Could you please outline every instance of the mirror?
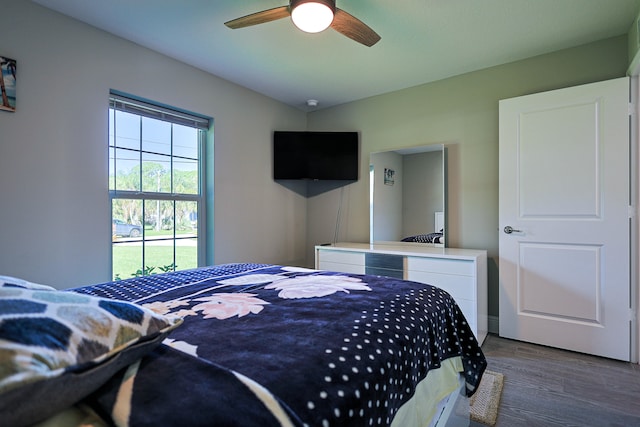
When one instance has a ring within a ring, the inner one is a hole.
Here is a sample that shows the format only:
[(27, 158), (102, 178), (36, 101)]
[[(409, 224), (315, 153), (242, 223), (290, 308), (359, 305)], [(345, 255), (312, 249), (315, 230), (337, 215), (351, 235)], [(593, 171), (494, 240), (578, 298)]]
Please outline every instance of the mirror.
[(409, 241), (437, 247), (446, 247), (445, 231), (446, 211), (445, 183), (446, 171), (446, 147), (440, 143), (435, 145), (422, 146), (372, 153), (370, 157), (370, 243)]

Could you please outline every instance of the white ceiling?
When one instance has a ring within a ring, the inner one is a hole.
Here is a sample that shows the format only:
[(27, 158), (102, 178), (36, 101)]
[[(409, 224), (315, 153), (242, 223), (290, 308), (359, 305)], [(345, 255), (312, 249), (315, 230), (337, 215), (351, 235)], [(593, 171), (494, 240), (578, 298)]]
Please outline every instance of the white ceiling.
[(318, 34), (307, 34), (297, 30), (288, 18), (256, 26), (232, 30), (223, 25), (226, 21), (255, 12), (289, 4), (284, 0), (31, 0), (39, 4), (296, 107), (307, 111), (306, 99), (319, 100), (318, 108), (324, 108), (461, 74), (545, 53), (627, 33), (640, 9), (640, 0), (337, 0), (336, 6), (352, 14), (374, 29), (382, 38), (374, 47), (365, 47), (330, 29)]

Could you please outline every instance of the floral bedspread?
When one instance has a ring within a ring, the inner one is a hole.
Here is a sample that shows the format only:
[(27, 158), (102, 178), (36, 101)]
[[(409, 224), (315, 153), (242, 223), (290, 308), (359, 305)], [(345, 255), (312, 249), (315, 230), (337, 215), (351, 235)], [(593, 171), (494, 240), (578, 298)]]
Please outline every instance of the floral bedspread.
[(474, 393), (486, 366), (486, 361), (460, 309), (446, 292), (428, 285), (371, 275), (356, 275), (261, 264), (226, 264), (216, 266), (107, 283), (72, 290), (77, 292), (137, 302), (158, 312), (184, 317), (184, 323), (170, 334), (164, 345), (114, 378), (85, 402), (119, 426), (199, 425), (218, 426), (340, 426), (390, 425), (396, 412), (413, 394), (416, 385), (445, 359), (457, 356), (462, 358), (468, 396)]

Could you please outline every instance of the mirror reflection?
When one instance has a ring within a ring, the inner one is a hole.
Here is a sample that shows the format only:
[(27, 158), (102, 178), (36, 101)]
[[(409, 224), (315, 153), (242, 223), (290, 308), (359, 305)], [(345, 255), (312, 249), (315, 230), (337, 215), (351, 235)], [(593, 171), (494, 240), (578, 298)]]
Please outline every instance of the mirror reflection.
[(370, 243), (396, 242), (400, 241), (420, 243), (426, 245), (440, 247), (446, 246), (445, 231), (445, 196), (446, 148), (441, 144), (423, 146), (372, 153), (370, 159)]

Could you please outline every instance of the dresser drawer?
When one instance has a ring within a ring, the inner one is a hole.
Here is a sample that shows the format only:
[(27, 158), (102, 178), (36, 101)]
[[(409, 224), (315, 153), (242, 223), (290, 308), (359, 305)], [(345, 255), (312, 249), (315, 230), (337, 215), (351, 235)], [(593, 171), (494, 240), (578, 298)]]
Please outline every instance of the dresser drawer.
[(323, 249), (318, 251), (318, 257), (320, 263), (325, 262), (347, 264), (359, 265), (364, 267), (365, 263), (365, 253), (361, 252), (342, 251), (334, 250), (325, 250)]
[(357, 274), (365, 274), (365, 268), (363, 264), (359, 265), (351, 264), (337, 263), (333, 262), (325, 261), (321, 259), (319, 262), (318, 269), (322, 270), (338, 272)]
[(391, 277), (396, 278), (403, 279), (404, 275), (403, 267), (404, 263), (404, 257), (400, 255), (395, 255), (372, 253), (366, 253), (365, 258), (365, 273), (367, 274)]
[(404, 259), (403, 255), (393, 255), (373, 253), (365, 253), (365, 265), (368, 267), (381, 268), (388, 269), (401, 270), (403, 269)]
[(475, 276), (475, 262), (468, 260), (435, 258), (421, 257), (407, 256), (407, 269), (411, 271), (437, 272), (439, 273), (460, 275), (467, 276)]
[(408, 280), (424, 283), (439, 287), (447, 292), (456, 300), (461, 299), (475, 301), (476, 299), (476, 289), (475, 280), (473, 277), (417, 271), (413, 271), (409, 270), (407, 276)]

